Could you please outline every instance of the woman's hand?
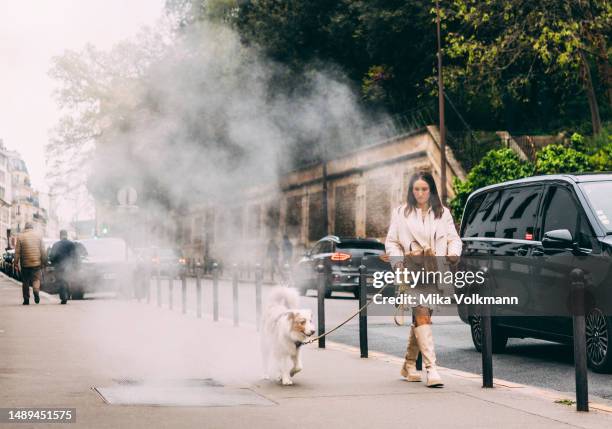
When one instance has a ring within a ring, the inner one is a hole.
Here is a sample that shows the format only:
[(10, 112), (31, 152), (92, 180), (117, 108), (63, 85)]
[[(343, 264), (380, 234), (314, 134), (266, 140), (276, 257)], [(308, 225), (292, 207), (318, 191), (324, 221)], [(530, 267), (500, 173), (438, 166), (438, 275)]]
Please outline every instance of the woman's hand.
[(454, 265), (458, 263), (459, 261), (459, 256), (457, 255), (447, 255), (446, 258), (449, 262), (450, 264)]

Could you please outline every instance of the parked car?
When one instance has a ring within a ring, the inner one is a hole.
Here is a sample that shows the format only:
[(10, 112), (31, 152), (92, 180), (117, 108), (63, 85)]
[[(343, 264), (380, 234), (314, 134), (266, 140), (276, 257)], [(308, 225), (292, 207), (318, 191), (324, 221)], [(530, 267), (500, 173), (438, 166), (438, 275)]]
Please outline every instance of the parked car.
[(19, 271), (15, 270), (13, 263), (15, 256), (15, 249), (11, 248), (7, 248), (2, 256), (2, 271), (9, 276), (15, 278), (19, 280)]
[(137, 276), (139, 265), (133, 253), (122, 238), (100, 238), (81, 240), (76, 242), (80, 262), (75, 280), (71, 285), (71, 294), (73, 299), (82, 299), (84, 293), (109, 291), (131, 296), (134, 290), (135, 284), (139, 280)]
[(160, 274), (174, 278), (180, 277), (187, 273), (187, 262), (179, 250), (171, 248), (150, 247), (148, 248), (142, 248), (138, 249), (138, 253), (141, 257), (143, 261), (150, 261), (150, 268), (152, 273), (156, 273), (159, 269)]
[[(358, 269), (365, 257), (369, 283), (373, 280), (371, 275), (374, 271), (391, 269), (385, 257), (385, 245), (377, 239), (365, 238), (341, 237), (330, 235), (319, 240), (297, 263), (293, 270), (293, 279), (296, 287), (303, 296), (310, 289), (317, 289), (318, 265), (323, 264), (326, 281), (325, 297), (330, 297), (334, 291), (340, 291), (353, 293), (355, 297), (359, 298), (359, 273)], [(368, 292), (375, 292), (374, 288), (370, 287)]]
[[(520, 296), (519, 306), (494, 306), (493, 321), (493, 347), (495, 352), (502, 352), (509, 337), (530, 337), (571, 344), (573, 335), (571, 314), (561, 310), (571, 305), (570, 274), (576, 267), (585, 273), (587, 301), (591, 304), (586, 308), (587, 363), (596, 372), (612, 372), (612, 351), (610, 347), (612, 330), (612, 174), (586, 174), (539, 176), (497, 184), (480, 189), (471, 194), (466, 204), (460, 230), (464, 246), (462, 262), (473, 269), (488, 268), (490, 282), (497, 296)], [(460, 305), (458, 309), (461, 320), (470, 324), (474, 346), (480, 351), (482, 341), (481, 320), (475, 306)]]

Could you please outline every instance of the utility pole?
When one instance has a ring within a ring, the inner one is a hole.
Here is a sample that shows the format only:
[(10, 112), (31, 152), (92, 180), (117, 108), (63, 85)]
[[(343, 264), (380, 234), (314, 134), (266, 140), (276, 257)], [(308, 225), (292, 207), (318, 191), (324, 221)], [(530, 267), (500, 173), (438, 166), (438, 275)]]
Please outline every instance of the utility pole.
[(447, 168), (446, 153), (446, 139), (445, 116), (444, 87), (443, 83), (442, 64), (441, 33), (439, 0), (436, 0), (437, 46), (438, 72), (439, 123), (441, 162), (440, 168), (441, 176), (441, 199), (443, 204), (446, 205), (447, 201), (447, 186), (446, 172)]
[(327, 151), (324, 147), (324, 155), (322, 163), (322, 202), (323, 230), (325, 236), (329, 234), (328, 215), (328, 196), (327, 163)]

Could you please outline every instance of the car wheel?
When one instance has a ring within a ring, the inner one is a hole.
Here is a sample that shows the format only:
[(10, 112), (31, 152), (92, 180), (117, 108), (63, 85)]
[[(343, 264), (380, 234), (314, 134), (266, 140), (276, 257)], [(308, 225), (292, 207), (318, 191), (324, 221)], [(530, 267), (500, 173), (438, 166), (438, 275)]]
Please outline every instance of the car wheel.
[[(492, 323), (492, 349), (493, 353), (503, 353), (506, 347), (508, 339), (508, 335), (502, 328), (496, 327), (494, 323)], [(482, 318), (479, 316), (471, 316), (469, 319), (472, 339), (476, 350), (482, 353), (482, 338), (483, 334), (482, 327)]]
[(612, 372), (612, 354), (610, 350), (609, 342), (612, 331), (612, 324), (611, 319), (604, 314), (601, 310), (595, 308), (585, 317), (586, 333), (586, 338), (587, 360), (589, 366), (594, 372), (607, 373)]

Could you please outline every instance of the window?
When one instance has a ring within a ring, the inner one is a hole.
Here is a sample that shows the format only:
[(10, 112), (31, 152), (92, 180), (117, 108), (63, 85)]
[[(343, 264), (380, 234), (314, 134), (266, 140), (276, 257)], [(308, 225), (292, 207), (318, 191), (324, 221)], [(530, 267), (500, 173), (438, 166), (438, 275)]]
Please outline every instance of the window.
[(475, 219), (479, 209), (487, 194), (486, 193), (482, 193), (470, 199), (465, 209), (463, 223), (463, 229), (461, 233), (462, 236), (477, 236), (478, 231), (476, 229)]
[(327, 253), (331, 253), (332, 251), (333, 246), (331, 242), (327, 241), (325, 241), (321, 243), (320, 253), (324, 254)]
[(499, 204), (499, 200), (501, 195), (501, 191), (492, 191), (485, 194), (474, 197), (470, 202), (466, 210), (465, 217), (464, 237), (495, 237), (495, 217)]
[(610, 196), (612, 193), (612, 181), (605, 181), (601, 182), (592, 182), (584, 183), (580, 185), (588, 199), (600, 223), (608, 232), (612, 231), (612, 200)]
[(533, 240), (535, 231), (537, 211), (542, 190), (542, 186), (523, 186), (504, 190), (500, 204), (499, 212), (497, 216), (496, 237), (508, 239), (518, 239)]
[(312, 249), (310, 253), (313, 256), (317, 254), (321, 253), (322, 244), (324, 243), (320, 242), (318, 243), (316, 243), (314, 247)]
[(587, 219), (580, 211), (573, 197), (568, 189), (558, 186), (554, 186), (549, 189), (544, 204), (542, 233), (562, 229), (567, 229), (580, 247), (589, 249), (592, 248), (592, 233)]
[(331, 253), (332, 251), (332, 243), (326, 240), (327, 241), (323, 241), (316, 243), (311, 252), (312, 257), (313, 256), (326, 253)]

